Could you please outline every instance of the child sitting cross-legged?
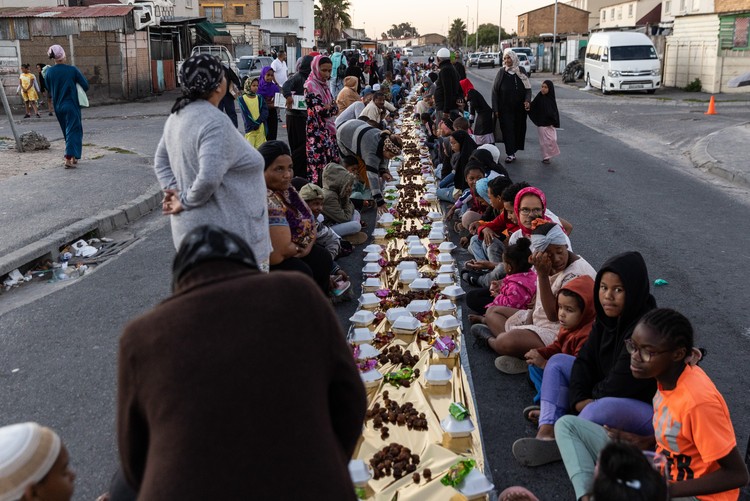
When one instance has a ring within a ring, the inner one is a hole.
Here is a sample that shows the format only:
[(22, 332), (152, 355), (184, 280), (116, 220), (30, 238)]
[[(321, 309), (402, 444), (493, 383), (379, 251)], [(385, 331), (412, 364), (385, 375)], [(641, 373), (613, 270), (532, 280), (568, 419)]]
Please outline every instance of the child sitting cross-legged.
[(362, 225), (359, 212), (355, 209), (350, 197), (352, 195), (355, 178), (345, 167), (336, 163), (328, 163), (322, 171), (324, 197), (322, 211), (325, 221), (337, 235), (346, 239), (356, 245), (363, 243), (367, 238), (366, 234), (361, 231)]

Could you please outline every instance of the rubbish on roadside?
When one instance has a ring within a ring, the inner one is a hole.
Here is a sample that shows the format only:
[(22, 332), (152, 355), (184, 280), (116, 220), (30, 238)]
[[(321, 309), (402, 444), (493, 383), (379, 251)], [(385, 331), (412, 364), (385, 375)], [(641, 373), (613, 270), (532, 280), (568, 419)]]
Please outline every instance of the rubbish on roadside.
[(659, 278), (654, 281), (654, 285), (656, 286), (660, 286), (667, 285), (669, 282), (667, 280)]
[(3, 285), (7, 290), (25, 280), (23, 276), (17, 268), (9, 273), (7, 278), (3, 281)]
[(101, 240), (101, 242), (108, 243), (115, 241), (114, 240), (110, 238), (103, 237), (99, 240)]
[(60, 261), (63, 262), (70, 261), (68, 260), (72, 259), (73, 255), (71, 252), (62, 252), (64, 253), (60, 254)]
[(98, 252), (98, 249), (90, 245), (84, 240), (80, 240), (72, 244), (73, 249), (75, 249), (75, 257), (90, 257), (94, 255)]

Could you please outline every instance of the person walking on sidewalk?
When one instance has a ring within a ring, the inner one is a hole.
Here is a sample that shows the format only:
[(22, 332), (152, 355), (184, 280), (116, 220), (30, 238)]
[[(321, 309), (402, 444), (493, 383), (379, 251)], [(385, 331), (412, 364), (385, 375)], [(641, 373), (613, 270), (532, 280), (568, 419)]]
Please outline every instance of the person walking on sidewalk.
[(55, 65), (47, 70), (45, 82), (52, 98), (55, 111), (65, 139), (65, 169), (75, 168), (82, 154), (82, 142), (83, 134), (80, 105), (78, 98), (78, 84), (86, 92), (89, 87), (88, 82), (79, 69), (66, 63), (66, 55), (64, 49), (59, 45), (51, 45), (48, 50), (48, 57), (55, 60)]
[(335, 99), (342, 88), (344, 84), (344, 80), (348, 65), (347, 59), (341, 51), (341, 46), (337, 45), (334, 48), (334, 52), (330, 57), (332, 64), (332, 71), (329, 83), (332, 96)]
[(497, 120), (499, 120), (506, 152), (505, 163), (510, 163), (516, 160), (515, 153), (519, 150), (524, 150), (527, 112), (530, 108), (531, 94), (531, 86), (524, 69), (520, 67), (518, 56), (512, 49), (506, 49), (503, 56), (503, 68), (498, 71), (493, 84), (492, 97), (492, 107)]
[(294, 96), (304, 97), (305, 93), (304, 85), (311, 71), (312, 56), (308, 55), (298, 60), (295, 74), (285, 82), (282, 88), (283, 95), (286, 99), (286, 118), (288, 143), (291, 150), (295, 177), (307, 178), (307, 160), (306, 137), (307, 111), (306, 107), (294, 107)]
[(38, 73), (37, 78), (39, 85), (40, 90), (39, 94), (40, 100), (46, 94), (46, 98), (49, 116), (53, 116), (53, 109), (52, 100), (46, 85), (45, 80), (45, 73), (51, 67), (42, 63), (38, 63), (36, 66)]
[(273, 69), (274, 73), (275, 80), (279, 87), (282, 87), (288, 78), (288, 67), (286, 61), (286, 53), (283, 49), (277, 52), (277, 56), (271, 64), (271, 68)]
[(551, 157), (559, 155), (560, 151), (557, 141), (557, 137), (556, 128), (560, 128), (560, 119), (555, 97), (554, 83), (550, 80), (545, 80), (541, 86), (541, 90), (530, 104), (529, 117), (537, 127), (541, 152), (543, 157), (542, 162), (549, 165)]
[(22, 64), (22, 72), (19, 78), (19, 88), (25, 107), (25, 114), (24, 118), (29, 118), (32, 110), (34, 111), (36, 117), (40, 118), (37, 105), (40, 91), (37, 81), (33, 73), (30, 72), (30, 64)]
[(179, 248), (186, 234), (198, 226), (212, 224), (237, 234), (250, 246), (261, 269), (268, 272), (271, 248), (268, 225), (263, 158), (245, 139), (218, 106), (225, 94), (227, 84), (222, 65), (214, 56), (199, 54), (187, 59), (180, 70), (184, 96), (177, 99), (165, 124), (163, 134), (156, 151), (154, 168), (160, 185), (164, 191), (163, 214), (170, 215), (174, 248)]

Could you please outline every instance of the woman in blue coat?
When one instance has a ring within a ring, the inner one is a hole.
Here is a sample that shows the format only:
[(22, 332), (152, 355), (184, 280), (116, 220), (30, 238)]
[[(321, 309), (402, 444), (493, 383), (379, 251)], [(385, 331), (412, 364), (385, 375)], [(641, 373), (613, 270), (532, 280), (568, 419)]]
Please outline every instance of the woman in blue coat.
[(45, 76), (45, 83), (52, 100), (55, 112), (63, 133), (65, 141), (65, 169), (75, 168), (78, 160), (82, 153), (82, 140), (83, 134), (80, 108), (76, 84), (80, 85), (86, 92), (89, 87), (88, 82), (79, 69), (66, 63), (66, 55), (64, 49), (59, 45), (52, 45), (48, 51), (49, 58), (55, 60), (55, 65), (47, 69)]

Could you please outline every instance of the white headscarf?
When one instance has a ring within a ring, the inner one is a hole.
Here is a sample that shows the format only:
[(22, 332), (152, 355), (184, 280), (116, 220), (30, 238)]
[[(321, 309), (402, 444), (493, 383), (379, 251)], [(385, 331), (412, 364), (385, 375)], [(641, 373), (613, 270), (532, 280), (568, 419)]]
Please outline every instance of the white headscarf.
[(506, 56), (510, 56), (512, 61), (511, 67), (509, 68), (503, 64), (503, 69), (509, 74), (513, 75), (517, 75), (521, 80), (523, 84), (526, 89), (532, 89), (528, 78), (525, 73), (520, 70), (520, 61), (518, 57), (517, 53), (510, 48), (506, 48), (503, 54), (503, 58)]
[(500, 159), (500, 150), (493, 144), (484, 144), (480, 146), (477, 148), (486, 150), (490, 152), (495, 163), (498, 163)]
[(59, 436), (52, 430), (32, 422), (27, 422), (6, 426), (0, 428), (0, 501), (15, 501), (21, 498), (25, 490), (29, 485), (37, 483), (45, 477), (57, 459), (61, 449), (61, 442)]

